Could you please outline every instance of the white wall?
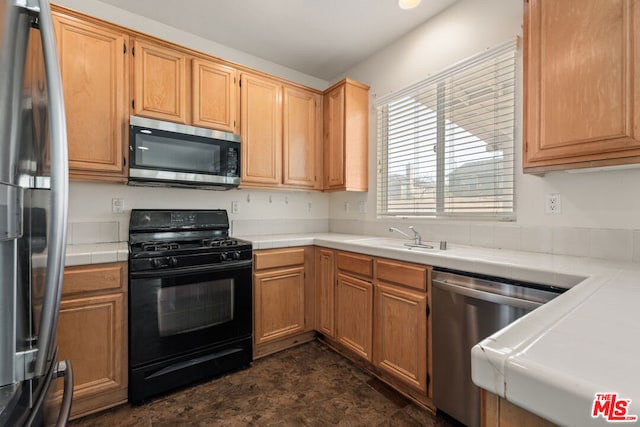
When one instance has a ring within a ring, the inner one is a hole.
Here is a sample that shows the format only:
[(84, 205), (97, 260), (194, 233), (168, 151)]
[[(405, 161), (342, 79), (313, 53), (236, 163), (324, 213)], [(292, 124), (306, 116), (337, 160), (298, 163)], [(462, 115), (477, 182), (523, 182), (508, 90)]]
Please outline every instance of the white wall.
[[(524, 236), (533, 237), (542, 232), (545, 242), (538, 242), (533, 249), (543, 249), (551, 246), (562, 247), (566, 239), (563, 233), (571, 233), (578, 229), (585, 237), (587, 253), (596, 249), (589, 249), (589, 241), (595, 246), (599, 239), (593, 236), (596, 230), (607, 229), (632, 230), (640, 228), (640, 169), (582, 173), (555, 172), (542, 177), (522, 174), (521, 158), (522, 122), (522, 52), (520, 52), (519, 85), (517, 92), (517, 129), (516, 134), (517, 160), (517, 222), (509, 224), (474, 223), (469, 221), (401, 220), (390, 223), (402, 225), (413, 223), (432, 237), (440, 237), (465, 243), (528, 249)], [(390, 222), (376, 220), (376, 152), (377, 136), (375, 126), (376, 114), (374, 106), (376, 97), (386, 95), (425, 78), (468, 57), (516, 36), (522, 36), (522, 2), (517, 0), (462, 0), (411, 32), (401, 39), (352, 68), (345, 75), (371, 85), (370, 146), (370, 161), (369, 192), (365, 194), (332, 194), (330, 202), (330, 214), (333, 230), (340, 231), (358, 226), (365, 233), (384, 234)], [(545, 195), (549, 193), (561, 193), (562, 214), (558, 215), (544, 214)], [(624, 233), (624, 249), (633, 248), (634, 233)], [(353, 207), (363, 200), (367, 203), (367, 214), (361, 214)], [(611, 236), (612, 244), (620, 233)], [(350, 213), (345, 210), (346, 202), (350, 207)], [(579, 250), (579, 243), (572, 249)]]

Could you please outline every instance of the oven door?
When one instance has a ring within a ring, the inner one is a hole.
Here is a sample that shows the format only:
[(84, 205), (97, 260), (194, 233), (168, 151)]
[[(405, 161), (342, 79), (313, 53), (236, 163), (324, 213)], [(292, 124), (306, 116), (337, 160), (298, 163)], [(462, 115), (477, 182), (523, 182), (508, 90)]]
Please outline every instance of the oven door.
[(130, 363), (132, 367), (136, 367), (242, 338), (250, 337), (252, 332), (252, 290), (251, 261), (234, 263), (146, 272), (131, 272), (129, 287), (129, 311)]

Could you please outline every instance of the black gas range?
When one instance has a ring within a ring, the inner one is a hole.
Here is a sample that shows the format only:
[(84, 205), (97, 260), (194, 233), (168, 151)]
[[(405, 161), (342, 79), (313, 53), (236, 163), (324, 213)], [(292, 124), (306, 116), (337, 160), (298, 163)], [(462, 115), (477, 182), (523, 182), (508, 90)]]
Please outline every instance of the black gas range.
[(226, 210), (132, 210), (129, 233), (129, 401), (140, 402), (151, 396), (241, 367), (248, 366), (252, 359), (252, 248), (250, 242), (230, 237), (228, 216)]

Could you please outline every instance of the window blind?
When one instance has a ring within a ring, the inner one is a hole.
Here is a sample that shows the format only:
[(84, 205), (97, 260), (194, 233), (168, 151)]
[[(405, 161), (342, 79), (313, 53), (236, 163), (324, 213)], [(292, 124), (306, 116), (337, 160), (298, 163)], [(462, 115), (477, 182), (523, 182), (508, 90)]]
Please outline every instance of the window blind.
[(457, 64), (427, 79), (377, 101), (378, 163), (378, 178), (377, 211), (380, 216), (485, 217), (503, 220), (515, 219), (514, 146), (516, 62), (516, 41), (512, 40)]

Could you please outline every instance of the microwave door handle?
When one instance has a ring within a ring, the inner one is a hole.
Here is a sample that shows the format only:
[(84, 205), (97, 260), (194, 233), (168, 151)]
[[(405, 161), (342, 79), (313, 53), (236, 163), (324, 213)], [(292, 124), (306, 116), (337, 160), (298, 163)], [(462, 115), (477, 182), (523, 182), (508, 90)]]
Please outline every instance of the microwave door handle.
[(41, 376), (45, 374), (49, 357), (54, 345), (60, 302), (66, 246), (68, 190), (68, 161), (66, 124), (63, 92), (54, 30), (50, 7), (48, 0), (38, 0), (40, 11), (39, 15), (40, 31), (44, 55), (45, 73), (48, 96), (48, 104), (51, 166), (50, 225), (48, 238), (49, 242), (44, 293), (38, 340), (38, 348), (35, 366), (35, 376)]

